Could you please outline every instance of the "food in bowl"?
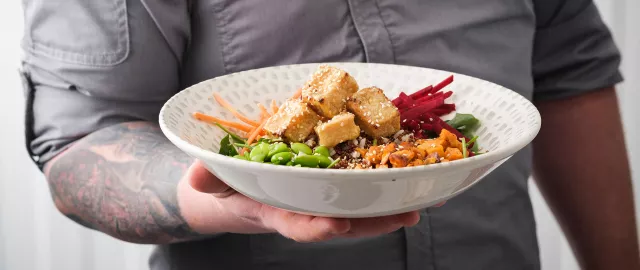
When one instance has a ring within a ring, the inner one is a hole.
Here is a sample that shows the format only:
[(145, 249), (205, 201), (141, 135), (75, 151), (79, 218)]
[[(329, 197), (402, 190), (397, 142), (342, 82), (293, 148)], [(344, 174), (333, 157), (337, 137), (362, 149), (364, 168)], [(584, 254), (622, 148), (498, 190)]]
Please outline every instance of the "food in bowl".
[[(474, 131), (480, 126), (480, 121), (472, 115), (456, 113), (455, 104), (445, 103), (454, 92), (443, 92), (444, 88), (453, 82), (453, 75), (433, 86), (428, 86), (409, 95), (403, 92), (392, 101), (385, 95), (384, 90), (377, 87), (360, 88), (356, 80), (343, 70), (323, 64), (302, 87), (279, 107), (274, 99), (268, 107), (263, 104), (256, 104), (261, 111), (260, 120), (250, 119), (235, 109), (218, 94), (213, 94), (217, 103), (232, 113), (240, 122), (228, 121), (198, 112), (192, 114), (196, 119), (218, 126), (228, 134), (220, 142), (219, 154), (249, 161), (288, 166), (333, 169), (375, 169), (413, 167), (454, 161), (481, 154)], [(455, 112), (455, 117), (447, 121), (440, 118)]]

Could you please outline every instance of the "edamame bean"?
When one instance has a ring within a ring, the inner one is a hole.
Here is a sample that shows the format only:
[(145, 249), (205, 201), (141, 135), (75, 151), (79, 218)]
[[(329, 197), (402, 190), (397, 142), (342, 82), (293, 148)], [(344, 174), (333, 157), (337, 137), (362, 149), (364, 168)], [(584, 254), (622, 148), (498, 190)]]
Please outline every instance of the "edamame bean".
[(318, 159), (318, 165), (322, 168), (327, 168), (332, 162), (333, 161), (329, 158), (323, 155), (317, 153), (313, 155)]
[(286, 163), (286, 166), (293, 166), (293, 162), (291, 161), (290, 161)]
[(257, 154), (259, 155), (255, 155), (251, 157), (251, 161), (263, 163), (266, 157), (266, 155), (264, 154)]
[(317, 156), (309, 155), (305, 155), (301, 156), (298, 156), (293, 159), (293, 163), (296, 165), (300, 165), (304, 167), (314, 168), (318, 167), (319, 160)]
[(297, 154), (301, 152), (308, 155), (312, 155), (313, 153), (312, 149), (310, 147), (303, 143), (292, 143), (291, 146), (292, 151)]
[(325, 146), (319, 146), (315, 148), (314, 151), (315, 154), (320, 154), (325, 157), (329, 157), (330, 156), (330, 152), (329, 149)]
[(291, 161), (291, 159), (295, 156), (290, 152), (282, 152), (273, 155), (270, 160), (273, 164), (283, 165), (286, 164)]
[(272, 144), (269, 147), (269, 151), (267, 157), (267, 159), (271, 159), (273, 155), (284, 152), (289, 152), (290, 150), (288, 146), (284, 143), (280, 142)]
[(253, 159), (257, 156), (263, 156), (262, 161), (264, 161), (264, 158), (268, 155), (269, 151), (269, 145), (265, 143), (261, 143), (259, 144), (251, 150), (250, 155), (250, 159), (254, 161), (256, 161)]
[(242, 155), (235, 155), (234, 158), (244, 160), (248, 160), (248, 158), (246, 156)]

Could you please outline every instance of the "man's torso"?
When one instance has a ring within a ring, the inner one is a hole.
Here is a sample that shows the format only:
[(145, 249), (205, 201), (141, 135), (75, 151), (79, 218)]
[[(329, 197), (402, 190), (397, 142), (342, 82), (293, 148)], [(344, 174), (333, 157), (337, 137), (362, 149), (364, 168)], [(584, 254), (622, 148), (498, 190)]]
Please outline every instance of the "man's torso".
[[(465, 0), (451, 1), (338, 0), (316, 1), (197, 0), (192, 2), (190, 20), (190, 43), (185, 47), (181, 73), (183, 87), (217, 76), (254, 68), (296, 63), (343, 61), (391, 63), (442, 69), (482, 78), (508, 87), (528, 98), (532, 98), (533, 84), (531, 65), (535, 20), (532, 2), (502, 0), (480, 1)], [(152, 259), (152, 265), (165, 270), (169, 264), (181, 269), (403, 269), (494, 269), (538, 269), (538, 255), (533, 217), (527, 190), (527, 179), (530, 173), (530, 149), (526, 148), (476, 186), (439, 209), (424, 210), (419, 226), (374, 239), (340, 240), (314, 244), (300, 244), (277, 235), (224, 235), (206, 241), (161, 247)], [(147, 0), (147, 9), (159, 20), (163, 8)]]

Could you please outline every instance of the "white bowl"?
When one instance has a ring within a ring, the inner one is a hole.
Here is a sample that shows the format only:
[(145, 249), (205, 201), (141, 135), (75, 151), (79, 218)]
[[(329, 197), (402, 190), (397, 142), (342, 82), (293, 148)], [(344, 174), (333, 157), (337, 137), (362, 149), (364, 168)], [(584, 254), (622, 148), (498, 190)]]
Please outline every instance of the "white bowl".
[(202, 82), (176, 94), (161, 109), (159, 119), (161, 129), (171, 142), (190, 155), (203, 161), (211, 172), (237, 191), (257, 201), (286, 210), (319, 216), (342, 217), (368, 217), (395, 214), (425, 208), (456, 196), (476, 183), (532, 141), (539, 131), (541, 123), (539, 112), (528, 100), (515, 92), (490, 82), (455, 73), (431, 69), (405, 66), (363, 63), (327, 63), (348, 72), (355, 77), (360, 87), (377, 86), (383, 89), (388, 97), (394, 99), (402, 90), (409, 94), (426, 86), (434, 84), (453, 74), (456, 80), (446, 88), (455, 92), (450, 100), (456, 104), (457, 113), (471, 113), (481, 121), (478, 144), (489, 153), (451, 162), (406, 168), (366, 170), (350, 170), (318, 169), (281, 166), (245, 161), (217, 154), (219, 142), (225, 133), (216, 127), (193, 119), (192, 113), (197, 111), (236, 121), (231, 114), (216, 104), (212, 97), (214, 90), (246, 115), (257, 120), (259, 113), (255, 103), (269, 104), (273, 98), (280, 104), (306, 81), (320, 64), (308, 64), (272, 67), (230, 74)]

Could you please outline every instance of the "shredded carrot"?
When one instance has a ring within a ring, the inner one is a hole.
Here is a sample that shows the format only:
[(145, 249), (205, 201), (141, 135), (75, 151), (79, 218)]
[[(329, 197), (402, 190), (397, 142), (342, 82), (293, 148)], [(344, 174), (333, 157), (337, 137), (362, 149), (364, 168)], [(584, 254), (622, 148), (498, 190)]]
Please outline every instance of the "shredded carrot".
[(271, 108), (273, 112), (273, 114), (276, 114), (279, 110), (279, 109), (277, 105), (275, 100), (272, 100), (271, 103)]
[(302, 94), (302, 88), (299, 88), (294, 94), (292, 98), (295, 99), (300, 98)]
[(265, 118), (271, 117), (271, 115), (268, 111), (267, 109), (263, 104), (259, 103), (257, 105), (259, 108), (261, 112), (262, 116), (260, 117)]
[(228, 110), (235, 116), (242, 121), (250, 125), (255, 126), (259, 126), (260, 123), (259, 123), (248, 118), (240, 113), (235, 109), (217, 93), (214, 93), (213, 95), (217, 102), (226, 109)]
[(218, 124), (228, 127), (237, 129), (245, 132), (249, 132), (254, 128), (243, 124), (224, 120), (219, 118), (198, 112), (194, 112), (193, 115), (195, 119), (202, 121), (213, 124), (217, 123)]
[(249, 145), (252, 143), (263, 129), (263, 128), (267, 122), (267, 118), (263, 118), (261, 124), (252, 132), (251, 133), (248, 139), (246, 144)]

